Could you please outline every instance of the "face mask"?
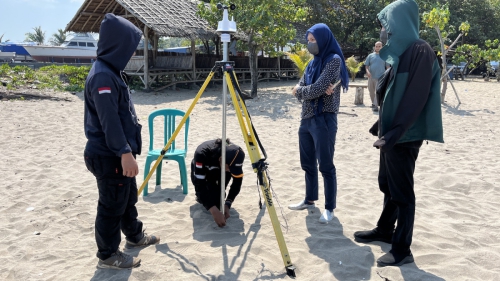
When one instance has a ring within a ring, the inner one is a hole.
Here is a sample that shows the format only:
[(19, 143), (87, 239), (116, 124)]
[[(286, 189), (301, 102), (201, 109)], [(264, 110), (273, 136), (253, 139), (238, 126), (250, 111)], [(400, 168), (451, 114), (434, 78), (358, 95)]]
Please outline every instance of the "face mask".
[(384, 27), (382, 30), (381, 28), (380, 35), (380, 40), (384, 46), (387, 43), (388, 39), (388, 34)]
[(319, 52), (319, 48), (317, 43), (308, 42), (307, 48), (309, 52), (313, 55), (317, 55)]

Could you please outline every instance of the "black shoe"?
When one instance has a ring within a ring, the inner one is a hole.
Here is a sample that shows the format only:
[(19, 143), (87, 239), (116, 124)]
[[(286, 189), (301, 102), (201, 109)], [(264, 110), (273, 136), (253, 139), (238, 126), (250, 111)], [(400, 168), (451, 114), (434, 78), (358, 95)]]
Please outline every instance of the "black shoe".
[(377, 230), (377, 228), (374, 228), (376, 229), (365, 231), (358, 231), (354, 233), (354, 235), (355, 241), (365, 243), (376, 241), (379, 241), (387, 243), (392, 243), (392, 236), (393, 232), (387, 233), (382, 233)]
[(412, 256), (411, 252), (407, 255), (401, 255), (400, 257), (394, 256), (392, 252), (389, 252), (377, 259), (377, 264), (382, 267), (387, 266), (400, 266), (409, 263), (413, 263), (414, 261), (413, 254)]

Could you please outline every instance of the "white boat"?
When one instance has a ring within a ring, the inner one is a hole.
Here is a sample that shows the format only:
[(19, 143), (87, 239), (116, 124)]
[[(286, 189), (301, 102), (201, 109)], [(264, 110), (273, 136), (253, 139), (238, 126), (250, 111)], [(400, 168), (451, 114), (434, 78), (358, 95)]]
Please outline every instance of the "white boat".
[(91, 34), (85, 33), (76, 33), (70, 40), (66, 41), (60, 46), (43, 46), (39, 45), (35, 46), (24, 46), (24, 47), (34, 60), (41, 62), (50, 62), (73, 63), (88, 63), (92, 62), (96, 59), (97, 41)]

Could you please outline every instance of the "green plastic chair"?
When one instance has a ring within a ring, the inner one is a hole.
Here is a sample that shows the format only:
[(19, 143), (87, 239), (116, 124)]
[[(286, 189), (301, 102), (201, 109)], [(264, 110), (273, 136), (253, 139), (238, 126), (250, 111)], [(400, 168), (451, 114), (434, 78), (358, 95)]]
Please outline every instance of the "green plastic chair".
[[(150, 140), (150, 143), (144, 171), (144, 178), (146, 178), (149, 173), (151, 163), (158, 159), (164, 146), (158, 149), (153, 149), (154, 132), (153, 121), (157, 116), (164, 116), (164, 138), (163, 145), (167, 145), (166, 144), (173, 134), (176, 128), (176, 117), (180, 118), (179, 121), (184, 117), (185, 112), (175, 109), (159, 109), (154, 111), (149, 115), (148, 120)], [(177, 148), (175, 139), (171, 144), (171, 145), (163, 157), (163, 160), (172, 160), (178, 162), (180, 172), (181, 184), (183, 187), (183, 193), (187, 195), (188, 191), (187, 172), (185, 160), (187, 152), (188, 144), (189, 116), (184, 125), (184, 148)], [(156, 170), (156, 185), (161, 185), (161, 177), (162, 163), (161, 161)], [(148, 196), (148, 185), (147, 183), (143, 191), (143, 196)]]

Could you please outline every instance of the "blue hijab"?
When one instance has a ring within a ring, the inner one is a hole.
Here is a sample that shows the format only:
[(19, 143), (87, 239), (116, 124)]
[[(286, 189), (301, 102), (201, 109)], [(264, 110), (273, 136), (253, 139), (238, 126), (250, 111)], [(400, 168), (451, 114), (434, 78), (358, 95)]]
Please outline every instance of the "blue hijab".
[(339, 45), (328, 26), (322, 23), (313, 25), (310, 29), (308, 29), (305, 35), (307, 42), (307, 37), (309, 33), (312, 33), (318, 45), (319, 52), (309, 64), (306, 68), (304, 76), (306, 85), (311, 85), (319, 78), (322, 70), (328, 62), (329, 62), (336, 56), (340, 58), (341, 62), (340, 66), (341, 68), (340, 76), (341, 80), (341, 84), (344, 90), (347, 91), (349, 82), (349, 77), (342, 51)]

